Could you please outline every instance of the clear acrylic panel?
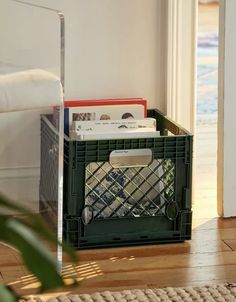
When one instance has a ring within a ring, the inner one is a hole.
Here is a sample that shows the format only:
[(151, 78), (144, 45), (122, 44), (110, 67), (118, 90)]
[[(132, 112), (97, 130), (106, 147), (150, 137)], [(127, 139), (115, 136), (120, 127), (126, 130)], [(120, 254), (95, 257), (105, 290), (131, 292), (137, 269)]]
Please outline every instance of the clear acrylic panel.
[[(47, 208), (43, 203), (43, 197), (40, 190), (43, 181), (40, 176), (41, 165), (44, 160), (43, 147), (44, 143), (40, 134), (40, 119), (42, 114), (52, 114), (53, 110), (49, 99), (49, 106), (34, 110), (24, 110), (16, 112), (9, 112), (1, 113), (0, 126), (0, 191), (11, 199), (16, 200), (19, 204), (28, 207), (37, 213), (41, 208), (42, 214), (52, 217), (51, 221), (60, 241), (62, 238), (62, 218), (63, 174), (63, 123), (59, 123), (59, 134), (51, 149), (53, 153), (51, 157), (52, 175), (57, 181), (55, 186), (51, 195), (52, 199), (47, 205)], [(46, 7), (42, 7), (20, 1), (1, 0), (0, 21), (1, 30), (0, 35), (1, 44), (0, 51), (0, 76), (12, 72), (31, 69), (42, 69), (50, 72), (58, 76), (63, 84), (64, 80), (64, 20), (63, 15), (59, 12)], [(58, 260), (61, 264), (61, 251), (58, 247)], [(59, 121), (63, 119), (63, 110), (60, 110)], [(34, 108), (34, 99), (32, 99), (32, 108)]]

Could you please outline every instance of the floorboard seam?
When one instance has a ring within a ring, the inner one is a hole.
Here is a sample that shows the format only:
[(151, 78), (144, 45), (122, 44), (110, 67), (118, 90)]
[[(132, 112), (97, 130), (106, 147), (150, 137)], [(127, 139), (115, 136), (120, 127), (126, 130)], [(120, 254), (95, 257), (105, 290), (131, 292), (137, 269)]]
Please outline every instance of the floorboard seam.
[(226, 244), (228, 243), (224, 241), (226, 240), (222, 240), (226, 246), (230, 248), (231, 251), (235, 251), (234, 250), (229, 244)]

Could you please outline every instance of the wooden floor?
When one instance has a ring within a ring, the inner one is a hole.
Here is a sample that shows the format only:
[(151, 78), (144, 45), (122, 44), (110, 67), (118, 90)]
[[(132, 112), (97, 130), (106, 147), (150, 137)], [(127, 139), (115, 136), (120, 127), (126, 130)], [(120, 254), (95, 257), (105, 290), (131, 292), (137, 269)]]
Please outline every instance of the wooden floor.
[[(227, 282), (236, 282), (236, 218), (227, 219), (213, 218), (202, 216), (204, 217), (195, 218), (193, 227), (192, 240), (190, 241), (178, 244), (154, 245), (103, 249), (85, 250), (79, 253), (80, 264), (74, 268), (69, 264), (65, 264), (64, 276), (70, 276), (76, 272), (81, 281), (79, 285), (69, 292), (80, 293), (109, 290), (117, 290), (135, 288), (148, 288), (170, 286), (185, 286), (222, 283)], [(36, 292), (38, 285), (34, 279), (27, 271), (21, 263), (20, 257), (17, 253), (6, 247), (0, 245), (0, 281), (7, 283), (15, 288), (22, 294), (31, 294)]]
[(218, 19), (219, 13), (219, 7), (217, 3), (213, 3), (209, 5), (201, 4), (200, 4), (198, 8), (198, 31), (201, 32), (213, 32), (218, 28), (219, 22), (219, 17)]
[[(109, 290), (117, 290), (133, 288), (147, 288), (169, 286), (185, 286), (231, 282), (236, 282), (236, 218), (225, 219), (217, 218), (216, 205), (216, 125), (212, 125), (207, 128), (203, 125), (197, 128), (197, 143), (195, 152), (197, 173), (195, 179), (195, 199), (193, 207), (193, 225), (192, 240), (184, 243), (176, 244), (157, 245), (89, 250), (79, 252), (80, 263), (74, 270), (70, 264), (65, 264), (65, 273), (69, 276), (76, 271), (81, 281), (79, 285), (70, 292), (79, 293)], [(22, 294), (31, 294), (36, 292), (38, 284), (21, 263), (20, 256), (14, 251), (0, 244), (0, 280), (16, 288)], [(205, 26), (209, 26), (204, 15), (200, 17)], [(211, 16), (217, 13), (208, 7)], [(208, 147), (213, 144), (213, 148)]]

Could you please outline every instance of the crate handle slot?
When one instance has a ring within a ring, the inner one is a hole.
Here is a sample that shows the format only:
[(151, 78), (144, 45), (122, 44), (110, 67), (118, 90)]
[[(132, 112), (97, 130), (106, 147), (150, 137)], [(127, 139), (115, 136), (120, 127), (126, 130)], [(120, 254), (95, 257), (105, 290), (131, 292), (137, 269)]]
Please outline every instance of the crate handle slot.
[(82, 214), (81, 215), (82, 221), (84, 225), (87, 225), (91, 223), (94, 217), (93, 211), (93, 207), (88, 205), (87, 206), (86, 205), (82, 211)]
[(175, 201), (170, 201), (172, 202), (168, 202), (168, 204), (166, 206), (166, 212), (165, 210), (167, 218), (171, 221), (175, 220), (177, 218), (179, 211), (177, 204)]
[(137, 149), (119, 150), (115, 150), (110, 153), (109, 161), (112, 167), (115, 168), (121, 168), (142, 167), (146, 167), (152, 163), (153, 159), (153, 154), (152, 150), (147, 148), (148, 149)]

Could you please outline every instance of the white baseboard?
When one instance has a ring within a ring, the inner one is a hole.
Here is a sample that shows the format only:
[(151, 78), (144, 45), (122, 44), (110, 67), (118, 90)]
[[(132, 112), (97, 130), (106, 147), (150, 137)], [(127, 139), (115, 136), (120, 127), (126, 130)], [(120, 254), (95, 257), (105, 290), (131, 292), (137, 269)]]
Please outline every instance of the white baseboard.
[(0, 180), (3, 179), (17, 179), (34, 178), (39, 177), (40, 173), (40, 167), (38, 166), (26, 166), (22, 167), (0, 167)]
[[(24, 206), (35, 212), (39, 212), (39, 181), (40, 171), (39, 167), (20, 167), (0, 168), (0, 192), (11, 199), (18, 202), (20, 206)], [(16, 214), (12, 211), (10, 212), (6, 211), (10, 214)], [(2, 208), (0, 211), (2, 212)]]

